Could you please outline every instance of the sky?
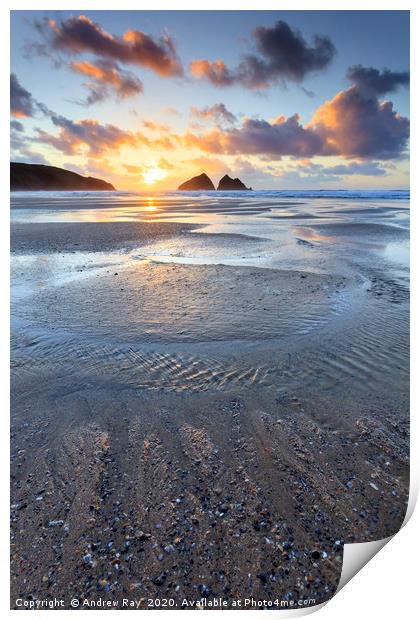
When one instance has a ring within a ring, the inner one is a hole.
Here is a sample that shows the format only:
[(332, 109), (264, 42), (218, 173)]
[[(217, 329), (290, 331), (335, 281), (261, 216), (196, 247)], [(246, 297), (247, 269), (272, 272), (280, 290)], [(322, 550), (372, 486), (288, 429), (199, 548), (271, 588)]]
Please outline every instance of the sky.
[(11, 29), (11, 160), (49, 164), (108, 180), (118, 189), (158, 191), (176, 189), (181, 182), (205, 171), (215, 183), (226, 173), (257, 189), (406, 189), (409, 184), (409, 11), (12, 11)]

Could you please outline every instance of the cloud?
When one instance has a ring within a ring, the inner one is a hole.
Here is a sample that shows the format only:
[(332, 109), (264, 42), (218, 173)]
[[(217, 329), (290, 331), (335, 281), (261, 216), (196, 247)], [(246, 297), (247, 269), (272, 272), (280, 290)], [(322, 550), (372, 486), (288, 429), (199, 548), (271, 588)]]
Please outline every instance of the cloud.
[(128, 174), (139, 175), (144, 171), (144, 167), (142, 166), (138, 166), (126, 164), (123, 164), (123, 166), (126, 170)]
[(254, 33), (258, 50), (262, 57), (250, 55), (245, 58), (240, 69), (243, 81), (251, 88), (259, 88), (268, 86), (271, 81), (282, 80), (286, 81), (301, 82), (307, 74), (324, 69), (330, 64), (336, 52), (335, 48), (329, 37), (317, 35), (313, 36), (313, 47), (309, 45), (298, 30), (292, 29), (286, 22), (279, 20), (273, 28), (258, 27)]
[(11, 129), (17, 132), (24, 132), (24, 127), (22, 123), (18, 121), (14, 120), (13, 119), (10, 123)]
[(35, 141), (49, 145), (61, 152), (70, 155), (88, 154), (92, 157), (96, 157), (101, 156), (105, 153), (119, 150), (123, 145), (137, 146), (139, 143), (139, 138), (135, 133), (123, 130), (113, 125), (102, 125), (97, 121), (93, 119), (89, 119), (73, 121), (59, 115), (51, 115), (52, 123), (59, 128), (58, 134), (54, 135), (38, 128)]
[(399, 157), (404, 154), (409, 136), (409, 120), (401, 116), (394, 110), (392, 102), (388, 101), (381, 102), (374, 96), (368, 96), (355, 85), (346, 90), (339, 92), (335, 97), (318, 108), (310, 124), (310, 128), (322, 137), (327, 149), (332, 153), (347, 157), (389, 159)]
[(17, 154), (12, 157), (13, 161), (21, 163), (29, 163), (36, 164), (51, 165), (49, 161), (40, 153), (38, 153), (29, 148), (22, 148)]
[(264, 120), (246, 118), (241, 127), (223, 131), (219, 129), (214, 129), (202, 135), (198, 136), (190, 133), (186, 134), (185, 139), (187, 146), (194, 146), (209, 153), (232, 154), (263, 154), (278, 157), (289, 155), (297, 157), (310, 157), (322, 153), (325, 145), (323, 139), (314, 130), (305, 128), (299, 121), (299, 116), (296, 114), (288, 118), (281, 117), (270, 123)]
[(273, 177), (280, 177), (282, 181), (282, 186), (286, 183), (292, 187), (297, 183), (303, 187), (307, 186), (312, 188), (317, 184), (322, 185), (331, 183), (336, 186), (343, 183), (344, 178), (352, 175), (363, 176), (379, 176), (383, 177), (387, 175), (386, 165), (376, 162), (361, 162), (353, 161), (347, 164), (332, 166), (324, 166), (320, 163), (316, 163), (310, 160), (300, 160), (294, 166), (276, 167), (269, 164), (266, 168)]
[(387, 172), (386, 170), (387, 164), (384, 165), (378, 162), (373, 161), (369, 162), (359, 161), (353, 161), (346, 164), (342, 164), (326, 167), (320, 164), (307, 159), (298, 161), (298, 169), (306, 174), (324, 174), (342, 176), (358, 175), (367, 176), (384, 176)]
[[(322, 104), (316, 111), (310, 123), (306, 125), (302, 125), (298, 113), (289, 117), (279, 116), (273, 121), (245, 118), (241, 126), (223, 130), (215, 128), (203, 134), (187, 133), (184, 137), (185, 144), (209, 153), (228, 154), (260, 155), (280, 158), (287, 155), (302, 158), (310, 158), (314, 156), (342, 156), (346, 158), (387, 160), (404, 156), (409, 138), (409, 120), (396, 112), (391, 101), (380, 101), (371, 88), (367, 94), (365, 87), (356, 82), (347, 89), (339, 92), (330, 100)], [(396, 79), (397, 74), (384, 70), (379, 76), (388, 76), (388, 88), (401, 82), (401, 78)], [(385, 85), (381, 83), (376, 89), (384, 89)]]
[(189, 167), (191, 169), (200, 172), (204, 171), (211, 175), (211, 174), (218, 175), (225, 174), (229, 170), (229, 166), (223, 161), (217, 158), (211, 158), (204, 156), (199, 157), (187, 160), (183, 160), (182, 163)]
[(192, 106), (190, 111), (192, 116), (200, 119), (213, 121), (221, 123), (234, 124), (237, 120), (236, 116), (226, 108), (225, 104), (219, 103), (211, 106), (207, 106), (201, 109), (194, 106)]
[(273, 181), (273, 177), (267, 165), (255, 165), (249, 161), (240, 157), (236, 157), (230, 165), (230, 176), (237, 177), (244, 181), (247, 186), (256, 184), (265, 183)]
[(301, 85), (301, 89), (304, 94), (309, 98), (314, 98), (315, 96), (315, 92), (306, 88), (302, 86)]
[[(143, 145), (152, 149), (173, 150), (180, 141), (179, 136), (169, 132), (169, 128), (149, 121), (149, 127), (166, 133), (155, 139), (149, 139), (144, 133), (125, 130), (111, 124), (102, 124), (94, 119), (71, 120), (61, 115), (57, 114), (42, 103), (33, 98), (31, 94), (19, 84), (16, 76), (12, 73), (11, 80), (12, 90), (11, 88), (12, 114), (15, 116), (34, 115), (35, 111), (39, 111), (52, 122), (54, 126), (58, 128), (58, 133), (54, 134), (39, 128), (35, 129), (36, 134), (31, 140), (42, 144), (46, 144), (67, 155), (88, 155), (93, 158), (102, 157), (104, 153), (117, 152), (123, 146), (137, 147)], [(22, 125), (16, 121), (12, 121), (12, 137), (11, 144), (17, 152), (23, 145), (23, 141), (28, 139), (22, 135), (18, 137), (18, 132), (22, 132)], [(84, 63), (85, 72), (90, 72), (93, 65), (86, 67), (88, 63)]]
[(167, 107), (162, 109), (165, 113), (166, 114), (170, 114), (173, 116), (182, 116), (181, 112), (172, 106), (165, 106)]
[(168, 171), (174, 169), (175, 166), (169, 162), (164, 158), (160, 158), (157, 165), (160, 168)]
[(359, 65), (354, 65), (348, 69), (347, 76), (352, 83), (358, 87), (359, 91), (368, 96), (383, 95), (387, 93), (396, 91), (399, 86), (403, 86), (408, 87), (410, 81), (409, 72), (394, 72), (385, 68), (381, 71), (372, 67), (366, 68)]
[(318, 171), (313, 171), (301, 170), (297, 168), (282, 170), (283, 169), (276, 170), (273, 176), (281, 178), (282, 187), (288, 186), (291, 187), (296, 187), (296, 183), (301, 187), (305, 187), (313, 189), (315, 184), (323, 186), (328, 183), (333, 183), (337, 184), (341, 182), (341, 178), (339, 176), (333, 175), (323, 172), (322, 168)]
[(171, 135), (163, 136), (155, 140), (150, 139), (140, 132), (125, 130), (111, 124), (102, 124), (94, 119), (70, 120), (49, 110), (48, 115), (53, 124), (58, 128), (58, 134), (52, 134), (39, 128), (36, 129), (36, 136), (32, 141), (49, 145), (61, 152), (68, 155), (87, 155), (93, 159), (102, 157), (106, 154), (118, 152), (123, 146), (138, 147), (143, 145), (153, 149), (173, 150), (178, 140), (177, 136)]
[(309, 74), (325, 69), (331, 62), (336, 52), (335, 46), (328, 36), (315, 35), (311, 46), (305, 39), (299, 31), (290, 27), (286, 22), (280, 20), (272, 27), (258, 27), (254, 32), (254, 37), (257, 53), (245, 54), (236, 69), (229, 69), (222, 58), (212, 62), (205, 59), (195, 60), (190, 65), (190, 72), (198, 79), (204, 78), (216, 86), (230, 86), (236, 84), (240, 84), (250, 89), (264, 89), (275, 83), (300, 82)]
[(162, 124), (149, 119), (146, 119), (142, 121), (143, 126), (147, 129), (154, 131), (167, 132), (171, 129), (168, 125)]
[(181, 116), (181, 113), (175, 108), (171, 106), (168, 106), (163, 109), (164, 113), (179, 117)]
[(223, 60), (219, 59), (212, 62), (205, 59), (198, 59), (200, 60), (195, 60), (190, 63), (190, 70), (193, 76), (198, 79), (204, 78), (211, 82), (214, 86), (229, 86), (235, 84), (238, 80), (237, 76), (229, 70)]
[(107, 32), (99, 25), (86, 16), (80, 15), (76, 17), (70, 17), (60, 22), (53, 19), (47, 19), (36, 23), (36, 27), (46, 42), (42, 45), (36, 45), (35, 48), (38, 52), (50, 55), (52, 50), (66, 54), (75, 55), (85, 53), (91, 53), (102, 59), (133, 65), (151, 70), (161, 77), (165, 78), (183, 75), (183, 70), (176, 53), (175, 46), (169, 35), (165, 34), (156, 39), (141, 31), (133, 30), (128, 30), (121, 36), (112, 35)]
[[(48, 116), (50, 112), (46, 105), (35, 99), (30, 92), (25, 89), (20, 83), (16, 75), (13, 72), (10, 77), (10, 101), (11, 115), (17, 118), (21, 118), (34, 117), (39, 112), (44, 115)], [(20, 124), (22, 128), (22, 130), (24, 125)]]
[(111, 162), (105, 158), (97, 159), (99, 158), (87, 159), (85, 166), (86, 174), (94, 174), (103, 175), (104, 172), (115, 177), (115, 172), (114, 163), (113, 159)]
[(110, 91), (114, 92), (118, 99), (123, 99), (135, 96), (143, 91), (143, 84), (134, 74), (121, 70), (117, 64), (111, 61), (98, 60), (94, 63), (85, 61), (81, 62), (72, 62), (70, 66), (73, 71), (89, 78), (85, 85), (90, 92), (85, 103), (89, 105), (101, 101), (108, 97)]
[(43, 164), (50, 164), (43, 155), (33, 150), (32, 149), (32, 140), (25, 135), (23, 125), (17, 121), (11, 121), (11, 130), (10, 141), (11, 159), (12, 161), (21, 162)]
[(19, 118), (32, 117), (35, 112), (35, 103), (30, 92), (27, 91), (20, 83), (16, 75), (13, 72), (10, 77), (10, 103), (11, 113), (14, 117)]
[(375, 176), (385, 176), (387, 173), (386, 169), (382, 167), (379, 162), (352, 162), (346, 165), (344, 164), (324, 168), (324, 170), (330, 174), (344, 176), (352, 175)]

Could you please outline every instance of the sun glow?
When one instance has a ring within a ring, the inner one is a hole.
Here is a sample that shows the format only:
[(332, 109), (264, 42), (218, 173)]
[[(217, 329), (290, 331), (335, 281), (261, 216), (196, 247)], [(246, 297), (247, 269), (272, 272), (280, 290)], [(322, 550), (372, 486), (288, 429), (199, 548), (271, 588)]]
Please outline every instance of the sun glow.
[(166, 176), (166, 173), (160, 168), (156, 166), (148, 169), (147, 171), (143, 172), (143, 179), (146, 184), (151, 185), (158, 181), (162, 179)]
[(145, 210), (149, 212), (153, 212), (157, 210), (157, 208), (154, 203), (154, 201), (153, 199), (149, 199), (148, 198), (147, 203), (145, 206)]

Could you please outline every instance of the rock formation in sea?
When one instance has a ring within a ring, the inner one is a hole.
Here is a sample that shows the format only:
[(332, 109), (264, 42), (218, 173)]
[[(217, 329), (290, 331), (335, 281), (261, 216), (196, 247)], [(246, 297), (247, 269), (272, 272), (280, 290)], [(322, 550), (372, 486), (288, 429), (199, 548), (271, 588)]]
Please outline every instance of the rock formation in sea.
[(10, 187), (11, 191), (30, 191), (39, 190), (62, 191), (115, 191), (114, 186), (106, 181), (92, 177), (85, 177), (73, 172), (60, 168), (46, 165), (11, 162), (10, 167)]
[(178, 190), (183, 191), (213, 190), (215, 190), (215, 186), (209, 177), (204, 173), (196, 176), (181, 184), (178, 188)]
[(238, 178), (233, 179), (229, 175), (225, 174), (219, 182), (217, 190), (219, 191), (242, 190), (249, 190), (252, 188), (247, 188), (243, 182)]

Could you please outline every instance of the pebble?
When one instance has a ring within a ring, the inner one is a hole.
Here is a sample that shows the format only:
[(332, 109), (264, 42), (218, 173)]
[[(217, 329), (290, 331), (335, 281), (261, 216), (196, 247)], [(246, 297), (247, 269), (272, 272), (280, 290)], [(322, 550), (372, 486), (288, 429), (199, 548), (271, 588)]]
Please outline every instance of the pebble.
[(153, 576), (151, 580), (155, 585), (159, 586), (163, 585), (165, 581), (167, 576), (166, 572), (163, 572), (158, 575), (154, 577)]
[(206, 598), (212, 595), (213, 593), (212, 588), (204, 584), (201, 584), (198, 589), (201, 595), (202, 596)]
[(52, 527), (61, 526), (65, 523), (64, 522), (63, 520), (50, 520), (48, 523), (48, 527)]

